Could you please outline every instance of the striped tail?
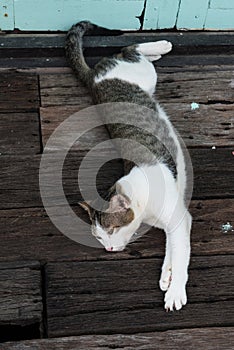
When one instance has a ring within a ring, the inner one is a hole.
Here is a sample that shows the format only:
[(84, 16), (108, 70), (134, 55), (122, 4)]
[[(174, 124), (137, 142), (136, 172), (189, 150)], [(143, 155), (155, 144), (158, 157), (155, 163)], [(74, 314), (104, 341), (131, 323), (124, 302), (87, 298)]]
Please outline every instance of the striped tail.
[(85, 34), (106, 35), (118, 35), (123, 33), (118, 30), (111, 30), (95, 25), (88, 21), (83, 21), (73, 25), (67, 34), (65, 46), (66, 54), (68, 60), (72, 68), (78, 77), (85, 85), (89, 86), (91, 82), (92, 76), (92, 70), (86, 63), (83, 54), (83, 37)]

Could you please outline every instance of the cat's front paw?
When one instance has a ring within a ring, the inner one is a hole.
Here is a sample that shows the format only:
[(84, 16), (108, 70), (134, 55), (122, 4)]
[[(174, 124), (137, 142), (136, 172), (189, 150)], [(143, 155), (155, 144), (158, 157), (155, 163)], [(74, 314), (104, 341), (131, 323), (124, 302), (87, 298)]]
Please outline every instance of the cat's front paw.
[(179, 285), (171, 284), (168, 290), (165, 295), (164, 302), (165, 300), (165, 309), (168, 311), (179, 310), (183, 307), (182, 306), (186, 305), (187, 301), (187, 297), (186, 292), (185, 285)]

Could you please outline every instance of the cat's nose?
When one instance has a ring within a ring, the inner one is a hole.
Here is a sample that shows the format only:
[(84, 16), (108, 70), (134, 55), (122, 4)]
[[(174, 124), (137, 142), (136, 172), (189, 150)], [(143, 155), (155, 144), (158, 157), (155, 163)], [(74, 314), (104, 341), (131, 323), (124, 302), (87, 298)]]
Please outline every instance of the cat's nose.
[(113, 251), (113, 247), (106, 247), (105, 249), (108, 251)]

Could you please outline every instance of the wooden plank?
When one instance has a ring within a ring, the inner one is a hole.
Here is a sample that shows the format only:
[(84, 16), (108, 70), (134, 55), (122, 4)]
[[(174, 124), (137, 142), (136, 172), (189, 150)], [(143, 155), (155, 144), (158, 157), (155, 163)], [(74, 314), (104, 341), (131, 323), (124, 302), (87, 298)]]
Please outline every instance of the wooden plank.
[(1, 162), (0, 185), (1, 189), (0, 196), (0, 208), (8, 208), (29, 207), (40, 206), (41, 204), (38, 182), (38, 172), (40, 160), (40, 156), (25, 156), (21, 155), (15, 156), (1, 155)]
[[(42, 208), (0, 210), (0, 226), (1, 252), (0, 261), (17, 260), (27, 260), (34, 259), (46, 261), (64, 261), (75, 260), (79, 261), (131, 259), (164, 256), (165, 242), (164, 233), (160, 230), (152, 229), (142, 238), (129, 245), (124, 252), (109, 254), (103, 249), (91, 248), (74, 242), (63, 235), (58, 230), (52, 223), (45, 212)], [(192, 242), (192, 251), (193, 255), (209, 255), (234, 254), (233, 237), (233, 231), (225, 233), (221, 226), (229, 222), (234, 226), (233, 219), (234, 203), (234, 199), (221, 199), (219, 200), (205, 200), (199, 201), (193, 200), (190, 207), (193, 218), (193, 225), (191, 238)], [(73, 208), (76, 214), (83, 220), (87, 222), (87, 217), (82, 209), (77, 206)], [(62, 210), (58, 209), (58, 215), (63, 216)], [(86, 235), (91, 235), (90, 230), (87, 229)], [(37, 249), (32, 249), (32, 247), (37, 247)]]
[[(166, 102), (175, 103), (182, 102), (190, 104), (193, 102), (202, 103), (215, 103), (220, 102), (227, 103), (234, 102), (234, 96), (231, 82), (233, 78), (233, 71), (220, 71), (218, 72), (200, 72), (174, 73), (162, 73), (158, 75), (157, 97), (160, 102)], [(87, 93), (87, 91), (83, 86), (76, 78), (73, 74), (50, 74), (46, 76), (42, 75), (41, 74), (40, 79), (42, 106), (69, 105), (84, 105), (87, 103), (91, 103), (91, 99)]]
[[(229, 47), (224, 47), (221, 49), (227, 51), (227, 54), (218, 54), (208, 54), (205, 56), (202, 54), (188, 55), (172, 55), (164, 56), (161, 60), (156, 63), (158, 67), (173, 67), (175, 71), (179, 68), (177, 67), (184, 68), (186, 65), (189, 69), (192, 65), (196, 66), (199, 65), (204, 66), (217, 65), (222, 66), (227, 65), (227, 66), (232, 64), (234, 59), (234, 55), (230, 54), (231, 48)], [(59, 68), (68, 67), (68, 64), (64, 56), (53, 57), (49, 58), (48, 57), (32, 58), (16, 58), (12, 57), (12, 59), (4, 58), (0, 58), (0, 71), (5, 71), (9, 69), (13, 69), (24, 70), (31, 68), (35, 68), (39, 71), (47, 67), (52, 69), (57, 67)], [(87, 57), (86, 60), (90, 66), (94, 66), (103, 57)]]
[[(221, 256), (216, 257), (192, 258), (188, 291), (189, 304), (182, 311), (168, 314), (163, 309), (163, 293), (159, 290), (158, 281), (160, 273), (161, 259), (132, 260), (100, 262), (72, 263), (48, 263), (46, 269), (48, 287), (46, 296), (47, 300), (48, 330), (48, 337), (68, 335), (114, 333), (133, 333), (145, 330), (150, 331), (174, 329), (192, 327), (227, 326), (233, 323), (234, 319), (233, 285), (234, 279), (229, 273), (234, 264), (234, 256)], [(217, 308), (223, 307), (221, 312), (217, 314)]]
[[(234, 191), (233, 174), (233, 148), (218, 148), (214, 149), (204, 149), (190, 149), (191, 156), (194, 169), (194, 189), (193, 198), (198, 199), (221, 198), (233, 198)], [(22, 156), (7, 156), (1, 155), (1, 167), (0, 182), (1, 186), (0, 199), (0, 209), (13, 208), (41, 206), (38, 181), (38, 173), (40, 157), (36, 156), (32, 157)], [(81, 198), (77, 185), (77, 172), (85, 152), (80, 150), (79, 155), (73, 152), (67, 158), (63, 171), (63, 181), (64, 189), (70, 204), (76, 204)], [(102, 193), (108, 189), (123, 173), (122, 161), (117, 160), (106, 164), (99, 172), (97, 182), (97, 187)], [(95, 170), (94, 164), (91, 160), (87, 165), (86, 172), (86, 189), (90, 189), (89, 185), (90, 177)], [(105, 162), (106, 156), (109, 155), (110, 149), (109, 148), (100, 152), (97, 150), (94, 154), (95, 161)], [(57, 161), (57, 156), (52, 155), (51, 161), (46, 170), (48, 174), (54, 174)], [(58, 205), (64, 203), (62, 198), (58, 196), (56, 199)], [(53, 184), (52, 185), (56, 194), (56, 183)], [(116, 153), (112, 158), (116, 158)]]
[(92, 100), (90, 96), (86, 87), (82, 83), (78, 81), (74, 75), (70, 74), (66, 74), (57, 76), (53, 74), (54, 75), (46, 75), (48, 76), (40, 75), (40, 81), (41, 103), (42, 107), (54, 105), (79, 105), (81, 108), (90, 104), (91, 104)]
[(189, 72), (185, 74), (179, 72), (168, 74), (160, 74), (158, 78), (157, 97), (160, 102), (166, 102), (170, 101), (170, 103), (182, 102), (189, 103), (193, 102), (202, 103), (216, 103), (221, 102), (234, 103), (234, 95), (231, 83), (233, 76), (233, 71), (220, 71), (218, 72), (199, 72)]
[(168, 114), (173, 124), (188, 147), (193, 147), (232, 146), (234, 143), (234, 104), (217, 103), (213, 104), (200, 104), (198, 109), (192, 110), (191, 103), (163, 103), (162, 106)]
[[(234, 104), (224, 104), (218, 103), (206, 105), (207, 104), (200, 104), (199, 108), (191, 111), (191, 103), (163, 103), (161, 105), (170, 117), (170, 119), (188, 147), (202, 147), (223, 146), (232, 146), (234, 142)], [(40, 111), (42, 130), (42, 138), (44, 147), (51, 133), (68, 117), (82, 109), (80, 106), (70, 105), (72, 106), (54, 106), (41, 108)], [(90, 149), (95, 145), (107, 139), (108, 135), (104, 126), (92, 130), (84, 136), (83, 136), (78, 145), (77, 149)], [(76, 123), (81, 123), (82, 127), (86, 127), (88, 131), (90, 122), (80, 113)], [(58, 146), (58, 148), (63, 148), (67, 145), (61, 142)], [(87, 104), (84, 108), (89, 106)]]
[(191, 350), (202, 349), (210, 350), (219, 349), (232, 350), (234, 339), (234, 331), (233, 327), (224, 327), (222, 328), (214, 327), (212, 328), (206, 328), (184, 329), (171, 331), (148, 333), (140, 333), (132, 335), (125, 334), (105, 335), (91, 335), (75, 337), (76, 336), (70, 337), (51, 339), (46, 339), (17, 342), (9, 342), (1, 345), (3, 350), (26, 350), (30, 349), (37, 350), (85, 350), (89, 349), (96, 350), (100, 350), (104, 347), (110, 347), (119, 350), (123, 349), (128, 350), (134, 349), (139, 350), (147, 349), (150, 350), (155, 350), (155, 343), (162, 350), (177, 350), (184, 349)]
[(33, 261), (23, 262), (19, 262), (6, 263), (0, 263), (0, 340), (7, 340), (7, 334), (3, 331), (11, 332), (11, 336), (8, 340), (14, 338), (15, 336), (14, 332), (19, 332), (18, 326), (22, 329), (22, 333), (25, 327), (31, 326), (34, 333), (40, 334), (42, 322), (42, 307), (41, 282), (40, 263)]
[(39, 117), (37, 113), (0, 113), (0, 151), (1, 155), (6, 154), (36, 154), (40, 152), (41, 145), (40, 144), (39, 121)]
[(177, 19), (176, 26), (179, 29), (203, 29), (204, 27), (205, 20), (208, 7), (209, 3), (209, 0), (200, 0), (196, 1), (190, 0), (189, 1), (185, 0), (181, 0)]
[(228, 9), (215, 9), (209, 8), (211, 9), (208, 9), (207, 15), (205, 23), (205, 28), (215, 30), (213, 29), (229, 30), (233, 30), (234, 28), (234, 8)]
[(146, 3), (146, 8), (145, 12), (143, 29), (149, 30), (154, 29), (158, 29), (173, 28), (175, 25), (180, 1), (178, 0), (174, 1), (174, 0), (165, 1), (161, 0), (157, 1), (153, 0), (148, 0)]
[(30, 112), (37, 111), (39, 105), (38, 80), (36, 74), (29, 74), (10, 72), (5, 73), (1, 71), (0, 76), (0, 89), (1, 93), (0, 98), (0, 112), (7, 112), (32, 111)]
[[(167, 40), (172, 42), (176, 46), (187, 48), (196, 47), (196, 52), (204, 53), (204, 47), (214, 47), (222, 49), (223, 46), (228, 46), (233, 47), (233, 38), (234, 34), (231, 32), (205, 32), (201, 33), (197, 32), (168, 32), (148, 33), (144, 32), (124, 33), (119, 36), (88, 36), (84, 37), (84, 48), (96, 48), (100, 47), (104, 48), (119, 47), (119, 48), (137, 43), (148, 42), (159, 40)], [(64, 48), (64, 44), (65, 34), (37, 34), (6, 34), (0, 36), (0, 49), (4, 50), (7, 48), (16, 48), (20, 49), (35, 48), (43, 49), (46, 48)], [(218, 50), (220, 54), (223, 53)]]
[[(7, 156), (1, 155), (1, 166), (0, 183), (1, 187), (0, 198), (0, 209), (4, 208), (37, 207), (42, 205), (39, 190), (39, 183), (38, 179), (40, 162), (40, 156), (29, 157), (25, 156)], [(77, 182), (77, 173), (80, 164), (86, 152), (81, 151), (79, 155), (73, 153), (68, 157), (63, 169), (63, 183), (67, 197), (70, 203), (75, 203), (82, 198), (78, 191)], [(122, 162), (118, 161), (107, 164), (106, 168), (100, 169), (97, 182), (98, 189), (102, 192), (107, 190), (123, 173)], [(106, 156), (109, 155), (110, 150), (109, 148), (102, 151), (102, 155), (97, 149), (93, 159), (98, 159), (102, 162), (105, 162)], [(55, 169), (59, 155), (53, 156), (50, 163), (47, 168), (47, 172), (54, 174)], [(94, 167), (92, 161), (87, 169), (87, 175), (94, 171)], [(58, 196), (56, 200), (57, 205), (64, 203), (63, 198)], [(54, 188), (55, 194), (57, 184)], [(112, 156), (116, 159), (116, 154)]]
[[(44, 147), (48, 139), (57, 127), (64, 121), (73, 114), (78, 112), (82, 109), (92, 105), (87, 103), (87, 105), (82, 106), (71, 106), (49, 107), (40, 109), (41, 122), (42, 140)], [(73, 150), (87, 150), (91, 149), (96, 145), (106, 140), (109, 140), (109, 135), (106, 128), (104, 126), (100, 126), (86, 132), (73, 146)], [(80, 113), (80, 117), (77, 118), (76, 125), (77, 130), (79, 130), (79, 124), (82, 128), (85, 127), (87, 131), (92, 127), (91, 122), (93, 126), (94, 120), (93, 115), (90, 122), (84, 114)], [(64, 130), (64, 138), (57, 142), (56, 149), (63, 149), (67, 147), (66, 138), (66, 130)], [(97, 117), (97, 122), (100, 121)]]
[[(232, 198), (234, 193), (234, 181), (233, 174), (234, 166), (232, 148), (218, 148), (214, 150), (211, 148), (206, 148), (202, 149), (189, 149), (194, 171), (194, 186), (193, 199), (220, 198)], [(67, 159), (64, 170), (64, 188), (71, 197), (72, 203), (77, 198), (79, 198), (79, 194), (77, 194), (77, 172), (78, 164), (80, 164), (81, 158), (72, 152)], [(123, 173), (122, 168), (122, 162), (114, 161), (107, 166), (106, 170), (103, 168), (97, 180), (97, 185), (100, 191), (107, 189), (111, 182), (111, 180), (117, 181), (118, 177), (121, 177)], [(101, 153), (97, 151), (87, 164), (85, 171), (85, 176), (86, 182), (85, 186), (87, 190), (93, 188), (90, 184), (93, 172), (95, 171), (94, 165), (97, 160), (105, 163), (105, 158), (109, 153), (109, 148), (105, 153), (103, 149)], [(51, 163), (46, 170), (54, 174), (54, 167), (53, 162), (57, 161), (51, 157)], [(117, 157), (113, 154), (113, 158)]]
[[(218, 198), (219, 196), (225, 198), (233, 196), (234, 183), (233, 172), (234, 168), (233, 155), (233, 149), (225, 148), (223, 149), (209, 150), (205, 149), (197, 150), (191, 149), (190, 153), (194, 169), (194, 190), (193, 194), (194, 198)], [(223, 194), (217, 190), (222, 182), (222, 186)], [(204, 182), (203, 179), (208, 179)]]
[[(41, 31), (56, 30), (64, 31), (69, 29), (73, 23), (86, 19), (103, 26), (111, 28), (120, 29), (131, 30), (140, 28), (140, 23), (136, 16), (140, 16), (144, 5), (144, 0), (138, 0), (134, 1), (128, 0), (123, 0), (117, 1), (113, 0), (91, 1), (93, 0), (80, 1), (70, 0), (69, 6), (64, 6), (64, 2), (62, 0), (54, 1), (49, 1), (46, 5), (43, 0), (19, 0), (15, 2), (15, 26), (21, 30)], [(105, 16), (103, 16), (103, 9), (105, 9)]]

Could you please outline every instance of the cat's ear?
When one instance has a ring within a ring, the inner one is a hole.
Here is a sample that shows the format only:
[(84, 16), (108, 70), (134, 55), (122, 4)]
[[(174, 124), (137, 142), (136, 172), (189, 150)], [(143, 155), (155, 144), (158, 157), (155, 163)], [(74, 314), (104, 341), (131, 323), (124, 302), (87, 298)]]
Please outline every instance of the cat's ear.
[(111, 198), (107, 212), (113, 213), (116, 212), (126, 212), (130, 207), (130, 200), (126, 197), (120, 194), (116, 194)]
[(109, 208), (106, 211), (106, 215), (104, 215), (104, 225), (107, 227), (119, 227), (127, 225), (134, 219), (134, 213), (132, 209), (130, 207), (130, 201), (127, 197), (120, 194), (115, 194), (111, 199), (109, 204)]
[(91, 201), (81, 201), (83, 202), (78, 202), (78, 203), (84, 210), (88, 212), (90, 219), (92, 219), (92, 208), (90, 204), (91, 204)]
[(123, 226), (130, 224), (132, 222), (134, 218), (134, 213), (132, 209), (130, 208), (129, 208), (120, 216), (118, 225), (117, 226), (119, 225), (120, 227)]

